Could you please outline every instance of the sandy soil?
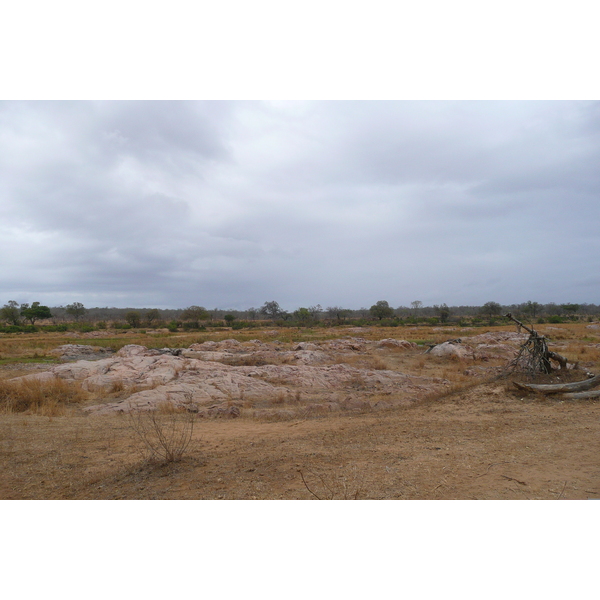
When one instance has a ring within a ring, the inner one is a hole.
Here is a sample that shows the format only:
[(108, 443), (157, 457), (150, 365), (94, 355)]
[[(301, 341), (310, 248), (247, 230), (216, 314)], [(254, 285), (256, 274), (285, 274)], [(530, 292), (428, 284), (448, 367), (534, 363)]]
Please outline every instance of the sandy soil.
[(52, 498), (87, 499), (320, 499), (573, 499), (600, 498), (600, 402), (564, 401), (535, 397), (524, 398), (498, 383), (480, 385), (462, 393), (374, 414), (358, 414), (288, 422), (263, 422), (251, 420), (215, 420), (196, 423), (192, 445), (181, 462), (164, 465), (143, 461), (140, 444), (126, 416), (85, 417), (71, 416), (49, 418), (30, 415), (5, 415), (0, 422), (2, 476), (0, 480), (0, 499)]

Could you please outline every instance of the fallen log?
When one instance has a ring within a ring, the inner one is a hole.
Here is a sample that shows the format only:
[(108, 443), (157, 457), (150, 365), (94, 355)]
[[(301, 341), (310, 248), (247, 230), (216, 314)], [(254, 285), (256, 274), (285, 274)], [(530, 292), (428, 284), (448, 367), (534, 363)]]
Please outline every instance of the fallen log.
[(516, 382), (513, 382), (515, 386), (519, 389), (527, 391), (536, 391), (545, 394), (570, 393), (577, 392), (581, 392), (592, 389), (600, 384), (600, 374), (589, 379), (583, 381), (561, 384), (528, 384)]
[(561, 396), (566, 399), (589, 399), (600, 398), (600, 390), (594, 390), (590, 391), (587, 391), (575, 393), (568, 393)]

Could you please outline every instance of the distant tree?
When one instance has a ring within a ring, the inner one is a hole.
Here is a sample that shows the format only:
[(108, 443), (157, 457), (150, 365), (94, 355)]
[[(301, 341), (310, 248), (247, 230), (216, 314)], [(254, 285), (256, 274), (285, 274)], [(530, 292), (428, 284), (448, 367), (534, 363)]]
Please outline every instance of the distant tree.
[(447, 322), (448, 319), (451, 313), (451, 312), (448, 306), (445, 303), (441, 305), (434, 305), (434, 309), (439, 316), (440, 317), (440, 321), (443, 323)]
[(310, 306), (308, 309), (310, 313), (313, 320), (318, 321), (323, 310), (320, 304), (315, 305), (317, 306)]
[(578, 304), (562, 304), (561, 307), (565, 312), (569, 313), (574, 314), (579, 311), (580, 305)]
[(200, 306), (193, 305), (185, 309), (181, 315), (181, 320), (186, 321), (190, 321), (195, 322), (209, 319), (210, 315), (204, 307)]
[(11, 299), (0, 311), (0, 319), (12, 325), (18, 326), (20, 323), (20, 312), (18, 303), (12, 300)]
[(156, 322), (160, 320), (161, 316), (160, 311), (157, 309), (150, 309), (145, 313), (144, 318), (146, 322), (150, 327)]
[(265, 302), (263, 306), (260, 309), (260, 313), (274, 320), (282, 316), (283, 316), (284, 312), (276, 301), (272, 301), (268, 302)]
[(41, 305), (39, 302), (33, 302), (31, 306), (27, 303), (21, 305), (20, 310), (20, 314), (26, 319), (30, 321), (31, 325), (34, 325), (35, 321), (39, 319), (44, 319), (53, 317), (49, 308), (49, 307)]
[(78, 302), (75, 302), (66, 306), (65, 312), (75, 318), (76, 322), (87, 312), (83, 304)]
[(132, 328), (136, 328), (140, 327), (141, 323), (141, 314), (137, 311), (128, 311), (124, 317), (126, 321)]
[(563, 311), (562, 307), (553, 302), (551, 302), (545, 305), (544, 305), (543, 309), (544, 313), (551, 316), (560, 315)]
[(339, 306), (333, 306), (327, 307), (327, 311), (329, 319), (336, 319), (337, 323), (339, 324), (343, 323), (346, 317), (350, 315), (352, 311), (348, 309), (345, 309)]
[(390, 318), (394, 316), (394, 310), (389, 305), (387, 301), (382, 300), (377, 302), (377, 303), (369, 308), (370, 312), (373, 317), (381, 320), (384, 318)]
[(224, 317), (224, 319), (226, 322), (228, 326), (232, 326), (233, 322), (237, 319), (236, 318), (234, 315), (230, 314), (226, 314)]
[(411, 307), (416, 314), (423, 306), (423, 302), (419, 300), (418, 300), (411, 302)]
[(491, 301), (484, 304), (481, 309), (481, 313), (489, 316), (490, 319), (501, 314), (502, 308), (500, 304), (496, 302)]
[(293, 318), (299, 322), (305, 324), (311, 321), (313, 317), (312, 316), (310, 309), (302, 307), (293, 312)]
[(257, 317), (258, 311), (256, 308), (252, 307), (249, 307), (246, 312), (248, 319), (253, 320), (255, 320)]
[(537, 302), (533, 302), (529, 300), (525, 304), (522, 309), (524, 313), (530, 314), (532, 318), (535, 318), (543, 306)]

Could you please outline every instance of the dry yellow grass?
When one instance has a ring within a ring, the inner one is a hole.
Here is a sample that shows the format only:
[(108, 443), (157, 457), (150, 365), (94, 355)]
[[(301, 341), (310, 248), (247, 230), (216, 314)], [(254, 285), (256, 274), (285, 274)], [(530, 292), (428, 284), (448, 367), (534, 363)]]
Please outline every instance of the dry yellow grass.
[(86, 399), (86, 395), (78, 384), (76, 384), (56, 378), (48, 380), (27, 379), (14, 381), (6, 380), (0, 380), (0, 413), (19, 413), (26, 412), (46, 416), (56, 416), (64, 414), (67, 406), (80, 403)]

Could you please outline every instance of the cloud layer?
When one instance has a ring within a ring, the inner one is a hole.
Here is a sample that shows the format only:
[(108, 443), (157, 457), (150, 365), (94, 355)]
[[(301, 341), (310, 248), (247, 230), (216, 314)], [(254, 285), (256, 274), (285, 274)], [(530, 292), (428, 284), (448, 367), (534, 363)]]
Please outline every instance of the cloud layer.
[(317, 303), (358, 308), (386, 298), (394, 307), (419, 299), (425, 303), (482, 304), (487, 301), (598, 302), (600, 289), (600, 201), (600, 102), (237, 102), (143, 102), (0, 102), (0, 248), (3, 258), (0, 285), (4, 299), (53, 305), (81, 301), (88, 306), (134, 306), (183, 307), (193, 304), (243, 309), (274, 299), (288, 310)]

